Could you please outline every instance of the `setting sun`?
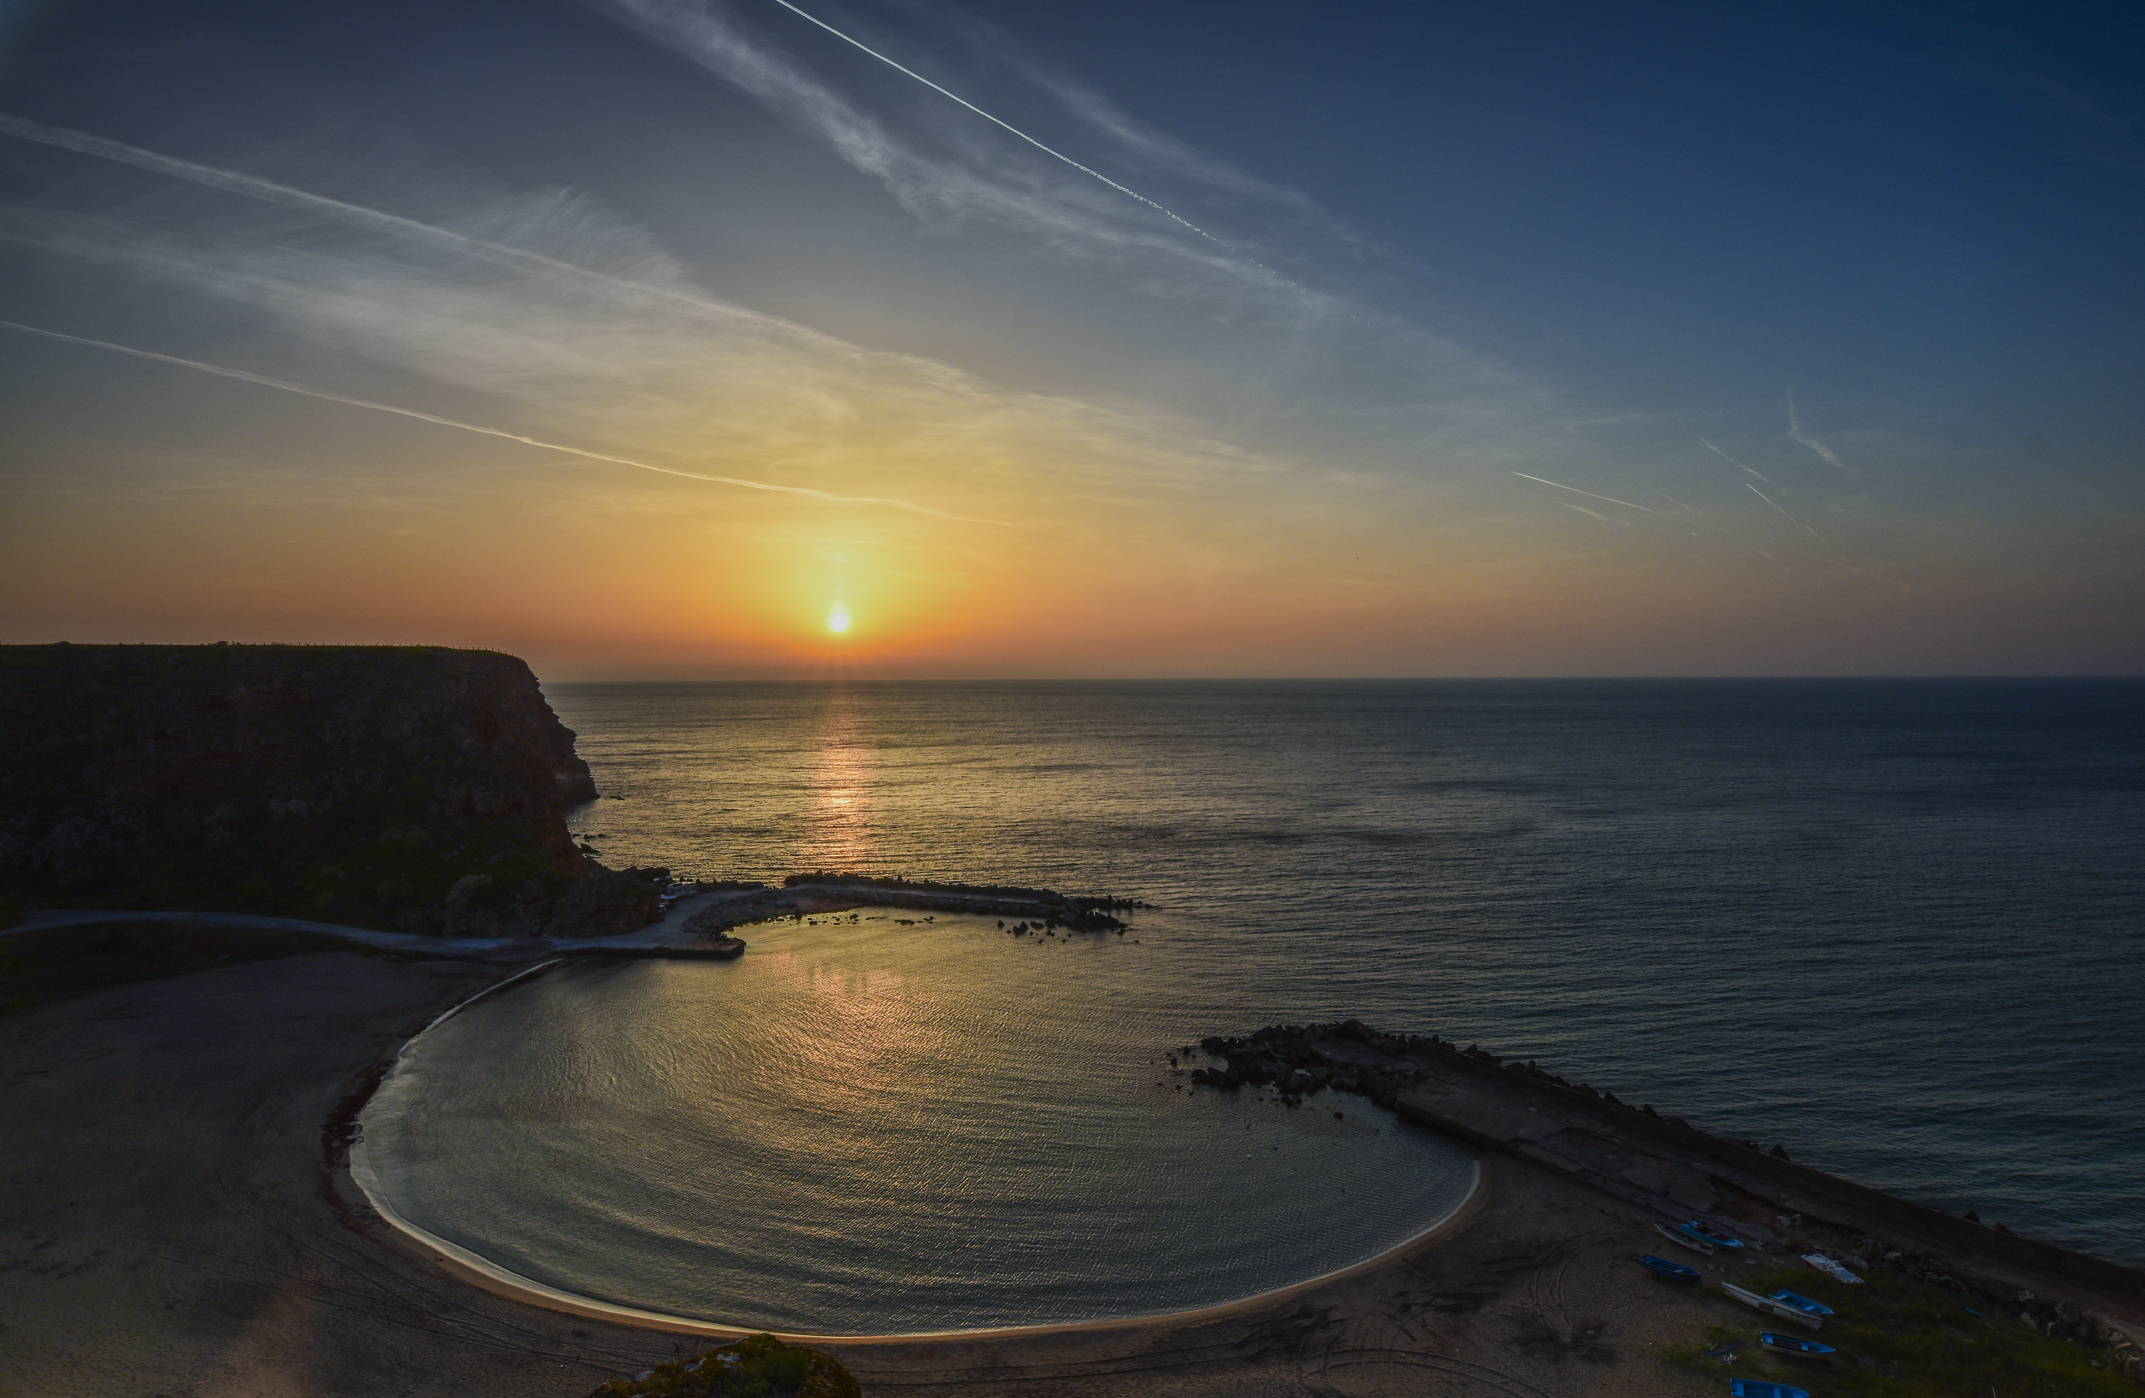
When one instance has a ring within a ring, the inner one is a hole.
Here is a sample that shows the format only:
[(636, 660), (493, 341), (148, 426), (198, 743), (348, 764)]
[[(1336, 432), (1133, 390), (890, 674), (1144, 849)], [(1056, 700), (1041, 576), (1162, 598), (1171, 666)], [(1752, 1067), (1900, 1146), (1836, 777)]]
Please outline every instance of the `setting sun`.
[(842, 605), (836, 604), (827, 619), (827, 625), (830, 631), (838, 634), (845, 633), (849, 628), (851, 621), (850, 615)]

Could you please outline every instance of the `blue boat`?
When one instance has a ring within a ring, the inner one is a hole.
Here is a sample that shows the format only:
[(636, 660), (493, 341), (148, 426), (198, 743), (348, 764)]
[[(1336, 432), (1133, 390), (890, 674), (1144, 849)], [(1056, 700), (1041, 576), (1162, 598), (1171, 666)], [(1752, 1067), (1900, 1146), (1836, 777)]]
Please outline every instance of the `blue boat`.
[(1700, 1281), (1700, 1274), (1695, 1270), (1653, 1255), (1638, 1255), (1635, 1260), (1658, 1280), (1694, 1285)]
[(1809, 1340), (1767, 1332), (1759, 1332), (1759, 1338), (1762, 1346), (1767, 1349), (1794, 1357), (1829, 1363), (1837, 1352), (1834, 1347)]
[(1836, 1313), (1829, 1307), (1815, 1300), (1787, 1290), (1779, 1290), (1770, 1294), (1770, 1299), (1801, 1311), (1807, 1314), (1820, 1317), (1831, 1317)]
[(1734, 1398), (1811, 1398), (1807, 1390), (1765, 1381), (1742, 1379), (1735, 1379), (1730, 1381), (1730, 1390)]
[(1695, 1220), (1678, 1225), (1677, 1231), (1701, 1243), (1714, 1248), (1736, 1250), (1745, 1246), (1741, 1240), (1729, 1235), (1708, 1232)]

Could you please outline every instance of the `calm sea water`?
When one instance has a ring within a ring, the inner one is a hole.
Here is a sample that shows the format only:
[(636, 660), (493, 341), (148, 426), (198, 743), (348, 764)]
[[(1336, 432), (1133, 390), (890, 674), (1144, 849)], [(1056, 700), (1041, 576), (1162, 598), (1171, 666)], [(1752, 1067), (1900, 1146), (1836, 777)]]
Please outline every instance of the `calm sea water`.
[[(1270, 1022), (1342, 1017), (1473, 1041), (1906, 1196), (2145, 1264), (2145, 683), (1932, 681), (550, 686), (606, 796), (576, 819), (610, 864), (659, 863), (706, 877), (758, 877), (820, 867), (1124, 893), (1157, 903), (1127, 939), (1045, 947), (958, 922), (801, 926), (761, 935), (736, 967), (650, 966), (574, 972), (453, 1020), (366, 1128), (407, 1196), (448, 1220), (479, 1195), (501, 1200), (461, 1241), (568, 1288), (644, 1304), (802, 1328), (921, 1328), (1135, 1312), (1254, 1291), (1373, 1251), (1447, 1207), (1456, 1157), (1351, 1100), (1346, 1117), (1221, 1104), (1154, 1082), (1168, 1046)], [(706, 1190), (732, 1178), (733, 1240), (709, 1245)], [(1254, 1232), (1282, 1200), (1309, 1210), (1305, 1229)]]

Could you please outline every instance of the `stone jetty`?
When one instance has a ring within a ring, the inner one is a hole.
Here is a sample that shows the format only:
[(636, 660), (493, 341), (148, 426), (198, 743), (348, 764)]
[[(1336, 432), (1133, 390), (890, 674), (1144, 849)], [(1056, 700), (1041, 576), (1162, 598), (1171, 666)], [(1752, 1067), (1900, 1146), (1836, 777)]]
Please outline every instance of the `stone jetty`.
[(1393, 1035), (1352, 1020), (1324, 1024), (1271, 1026), (1242, 1037), (1209, 1036), (1200, 1043), (1211, 1063), (1187, 1071), (1192, 1082), (1224, 1090), (1269, 1090), (1291, 1107), (1322, 1090), (1361, 1096), (1407, 1120), (1624, 1200), (1669, 1224), (1710, 1219), (1768, 1252), (1812, 1252), (1812, 1237), (1854, 1252), (1857, 1260), (1979, 1296), (2008, 1314), (2025, 1314), (2039, 1330), (2094, 1344), (2125, 1344), (2096, 1314), (2136, 1316), (2145, 1304), (2145, 1273), (1993, 1225), (1907, 1201), (1793, 1161), (1783, 1146), (1717, 1137), (1685, 1121), (1518, 1060), (1432, 1036)]

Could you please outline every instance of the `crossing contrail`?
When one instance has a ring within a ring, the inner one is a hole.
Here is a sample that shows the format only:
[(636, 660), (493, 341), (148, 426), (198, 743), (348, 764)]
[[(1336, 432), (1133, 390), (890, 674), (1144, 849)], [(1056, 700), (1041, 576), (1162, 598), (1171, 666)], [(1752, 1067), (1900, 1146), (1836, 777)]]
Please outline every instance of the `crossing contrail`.
[(1746, 487), (1786, 519), (1803, 529), (1828, 547), (1832, 547), (1831, 543), (1811, 527), (1788, 512), (1755, 487), (1746, 483)]
[(1512, 470), (1512, 475), (1592, 498), (1602, 500), (1661, 517), (1663, 513), (1643, 506), (1572, 487)]
[(815, 488), (774, 484), (747, 479), (691, 472), (556, 443), (500, 429), (474, 424), (416, 410), (367, 400), (240, 370), (0, 319), (1, 328), (180, 367), (326, 401), (372, 410), (604, 463), (619, 465), (661, 474), (760, 491), (804, 496), (836, 503), (878, 505), (956, 522), (998, 524), (1002, 522), (973, 519), (895, 498), (846, 496)]
[(1782, 488), (1757, 471), (1731, 456), (1702, 436), (1697, 438), (1705, 446), (1726, 461), (1766, 484), (1775, 486), (1776, 489)]
[(1642, 485), (1643, 488), (1672, 504), (1694, 515), (1698, 513), (1695, 508), (1680, 500), (1650, 485)]
[(1192, 223), (1154, 200), (1117, 182), (1033, 137), (965, 99), (786, 0), (773, 0), (780, 6), (937, 92), (1047, 154), (1115, 190), (1148, 206), (1189, 230), (1238, 256), (1243, 255), (1224, 240)]

